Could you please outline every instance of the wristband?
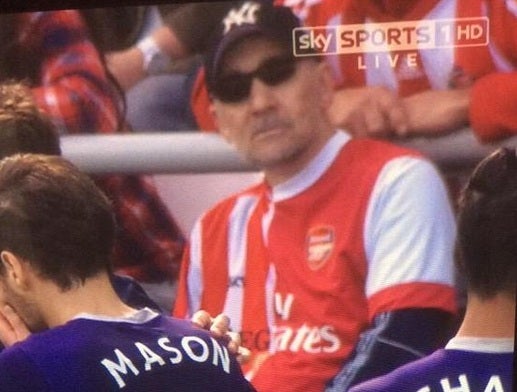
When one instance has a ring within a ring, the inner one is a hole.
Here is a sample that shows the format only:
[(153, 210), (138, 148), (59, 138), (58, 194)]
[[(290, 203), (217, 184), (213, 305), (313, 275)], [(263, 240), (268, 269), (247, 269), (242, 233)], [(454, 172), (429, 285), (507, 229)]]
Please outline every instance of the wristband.
[(143, 56), (143, 71), (149, 75), (153, 75), (157, 74), (162, 73), (167, 70), (170, 60), (168, 56), (164, 53), (161, 50), (152, 36), (148, 36), (142, 40), (137, 43), (136, 47), (142, 52)]

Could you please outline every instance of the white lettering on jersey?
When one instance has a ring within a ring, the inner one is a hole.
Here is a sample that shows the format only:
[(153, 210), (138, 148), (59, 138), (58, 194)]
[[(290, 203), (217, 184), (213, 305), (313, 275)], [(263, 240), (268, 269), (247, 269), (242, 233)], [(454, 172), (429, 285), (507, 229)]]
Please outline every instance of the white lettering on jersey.
[[(459, 384), (461, 385), (455, 387), (451, 387), (451, 383), (448, 377), (440, 380), (443, 392), (470, 392), (471, 390), (469, 384), (467, 375), (463, 374), (458, 377)], [(483, 392), (505, 392), (504, 388), (501, 381), (500, 376), (496, 375), (492, 375), (487, 384)], [(431, 392), (431, 388), (428, 384), (427, 386), (421, 388), (416, 392)]]
[(177, 364), (182, 362), (183, 356), (180, 350), (174, 347), (168, 345), (170, 342), (169, 338), (162, 338), (158, 340), (158, 345), (164, 350), (168, 352), (176, 354), (175, 355), (175, 357), (170, 357), (169, 359), (171, 363), (172, 364)]
[(230, 372), (230, 360), (228, 351), (222, 347), (212, 338), (211, 338), (215, 352), (212, 358), (212, 363), (215, 367), (219, 365), (219, 360), (221, 360), (221, 363), (223, 368), (225, 372), (229, 374)]
[[(205, 341), (200, 338), (195, 336), (185, 337), (181, 340), (181, 344), (186, 354), (193, 360), (197, 362), (205, 362), (208, 358), (209, 354), (209, 350), (207, 345)], [(200, 347), (201, 349), (199, 354), (194, 351), (194, 349), (199, 350)]]
[(458, 380), (460, 384), (460, 386), (456, 387), (451, 387), (451, 384), (448, 378), (443, 378), (445, 379), (440, 380), (440, 384), (441, 384), (444, 391), (445, 392), (470, 392), (470, 390), (467, 378), (465, 374), (463, 374), (458, 377)]
[(282, 294), (277, 292), (276, 294), (275, 292), (275, 311), (283, 320), (287, 320), (289, 319), (292, 306), (294, 300), (294, 296), (290, 293), (286, 295), (285, 300), (283, 300), (282, 295)]
[(484, 391), (485, 392), (504, 392), (504, 390), (500, 377), (496, 375), (492, 375)]
[(118, 363), (116, 363), (108, 359), (103, 359), (101, 362), (106, 368), (112, 376), (116, 381), (119, 387), (122, 388), (126, 385), (120, 374), (127, 375), (128, 373), (128, 367), (135, 376), (139, 374), (138, 370), (130, 359), (123, 354), (119, 349), (115, 349), (114, 351), (117, 357)]
[(273, 329), (272, 345), (273, 351), (279, 351), (304, 352), (312, 354), (323, 353), (331, 353), (336, 351), (342, 346), (339, 338), (332, 326), (326, 325), (319, 327), (311, 327), (304, 324), (298, 328), (294, 328), (286, 326), (280, 326)]
[(224, 26), (224, 30), (223, 34), (228, 33), (234, 26), (239, 26), (243, 24), (255, 24), (257, 19), (257, 12), (260, 8), (260, 4), (252, 2), (246, 2), (238, 9), (232, 9), (228, 14), (223, 21)]
[[(222, 346), (213, 338), (210, 339), (210, 344), (201, 338), (196, 336), (186, 336), (181, 339), (179, 347), (172, 346), (169, 338), (163, 337), (157, 340), (157, 346), (152, 349), (147, 345), (140, 342), (135, 342), (134, 344), (138, 351), (140, 357), (135, 358), (123, 353), (119, 348), (113, 350), (117, 360), (113, 360), (105, 358), (99, 362), (105, 367), (120, 389), (125, 387), (129, 381), (127, 376), (131, 373), (135, 376), (141, 375), (142, 366), (146, 372), (152, 371), (152, 364), (158, 364), (162, 366), (168, 365), (164, 357), (170, 354), (169, 359), (170, 364), (174, 365), (179, 364), (186, 360), (190, 360), (200, 363), (211, 363), (213, 366), (220, 367), (225, 373), (230, 374), (230, 357), (227, 348)], [(158, 348), (162, 349), (164, 353), (158, 353), (154, 350)]]
[(135, 342), (135, 346), (137, 347), (145, 361), (145, 370), (147, 371), (151, 370), (152, 366), (153, 363), (157, 363), (161, 366), (165, 365), (165, 361), (157, 354), (144, 344), (139, 342)]
[[(299, 327), (281, 326), (273, 327), (271, 346), (273, 351), (279, 351), (304, 352), (312, 354), (323, 353), (331, 353), (337, 351), (341, 346), (341, 342), (333, 327), (329, 325), (317, 326), (310, 326), (305, 323)], [(291, 292), (283, 296), (282, 293), (275, 292), (275, 312), (284, 321), (289, 320), (294, 300), (294, 296)]]

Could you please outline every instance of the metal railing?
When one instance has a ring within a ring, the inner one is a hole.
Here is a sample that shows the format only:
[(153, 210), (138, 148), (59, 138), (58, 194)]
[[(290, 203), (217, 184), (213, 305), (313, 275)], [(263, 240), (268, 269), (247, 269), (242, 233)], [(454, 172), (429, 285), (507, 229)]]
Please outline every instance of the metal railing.
[[(192, 132), (180, 132), (164, 133), (140, 133), (113, 135), (66, 135), (61, 137), (62, 153), (84, 171), (94, 174), (121, 173), (125, 174), (196, 173), (236, 172), (256, 170), (252, 166), (244, 161), (229, 144), (224, 141), (220, 135), (214, 133)], [(496, 148), (503, 145), (513, 147), (517, 147), (517, 137), (491, 144), (480, 144), (474, 137), (469, 128), (455, 133), (437, 138), (417, 138), (394, 141), (395, 143), (416, 149), (428, 157), (444, 171), (468, 169)]]

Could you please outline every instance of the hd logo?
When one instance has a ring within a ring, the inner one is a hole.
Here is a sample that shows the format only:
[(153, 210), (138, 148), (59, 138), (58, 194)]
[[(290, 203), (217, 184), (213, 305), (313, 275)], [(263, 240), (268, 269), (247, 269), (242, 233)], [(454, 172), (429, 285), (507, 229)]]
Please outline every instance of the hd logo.
[(314, 27), (310, 28), (302, 27), (293, 30), (293, 47), (294, 55), (297, 56), (325, 55), (337, 53), (337, 48), (336, 29), (324, 27)]

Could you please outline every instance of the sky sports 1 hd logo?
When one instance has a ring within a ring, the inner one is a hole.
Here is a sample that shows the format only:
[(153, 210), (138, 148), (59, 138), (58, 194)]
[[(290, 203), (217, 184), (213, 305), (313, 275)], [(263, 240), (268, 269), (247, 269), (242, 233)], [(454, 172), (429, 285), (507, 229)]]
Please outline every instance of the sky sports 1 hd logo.
[(489, 19), (484, 17), (465, 18), (379, 23), (371, 23), (318, 27), (301, 27), (293, 30), (293, 50), (295, 56), (307, 56), (322, 55), (375, 53), (429, 49), (472, 46), (483, 46), (488, 45), (489, 35)]

